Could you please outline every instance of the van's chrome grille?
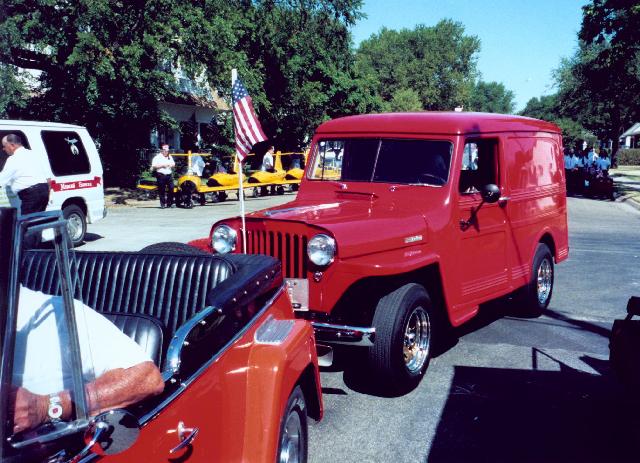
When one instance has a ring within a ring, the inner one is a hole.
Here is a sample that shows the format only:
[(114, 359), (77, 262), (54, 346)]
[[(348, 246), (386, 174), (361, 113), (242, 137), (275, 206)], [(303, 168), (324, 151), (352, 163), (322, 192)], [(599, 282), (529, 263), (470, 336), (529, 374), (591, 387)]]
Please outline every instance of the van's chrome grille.
[(265, 254), (277, 258), (282, 262), (283, 271), (285, 278), (306, 278), (307, 270), (307, 260), (306, 255), (307, 237), (299, 234), (265, 230), (255, 230), (247, 229), (247, 252), (253, 254)]

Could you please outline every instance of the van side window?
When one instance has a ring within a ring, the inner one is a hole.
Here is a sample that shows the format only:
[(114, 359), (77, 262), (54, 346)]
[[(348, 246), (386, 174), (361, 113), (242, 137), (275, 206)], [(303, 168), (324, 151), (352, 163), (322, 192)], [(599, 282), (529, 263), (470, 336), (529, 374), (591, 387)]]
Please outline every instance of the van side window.
[(477, 140), (468, 140), (464, 147), (463, 152), (460, 176), (459, 192), (465, 194), (471, 194), (479, 192), (486, 184), (498, 184), (498, 141), (494, 139), (479, 139)]
[[(15, 134), (21, 136), (23, 146), (27, 149), (30, 149), (29, 141), (23, 132), (18, 130), (0, 130), (0, 141), (5, 136), (11, 134)], [(2, 170), (7, 159), (8, 155), (4, 151), (0, 149), (0, 170)]]
[(91, 169), (88, 157), (80, 137), (76, 132), (68, 131), (42, 131), (42, 138), (50, 161), (52, 172), (57, 176), (63, 176), (89, 173)]

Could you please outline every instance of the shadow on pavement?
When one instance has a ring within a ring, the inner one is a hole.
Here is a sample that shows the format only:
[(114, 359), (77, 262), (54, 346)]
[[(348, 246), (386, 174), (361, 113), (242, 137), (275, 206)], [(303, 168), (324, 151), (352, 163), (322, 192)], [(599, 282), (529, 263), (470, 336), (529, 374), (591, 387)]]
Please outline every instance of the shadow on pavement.
[(86, 232), (84, 240), (86, 242), (93, 242), (104, 238), (103, 236), (98, 234)]
[[(456, 462), (479, 461), (502, 462), (615, 462), (638, 461), (640, 430), (640, 404), (637, 398), (630, 399), (612, 377), (595, 375), (577, 371), (559, 362), (560, 371), (547, 371), (468, 367), (456, 366), (448, 397), (426, 462)], [(601, 360), (582, 357), (586, 363), (608, 370)]]

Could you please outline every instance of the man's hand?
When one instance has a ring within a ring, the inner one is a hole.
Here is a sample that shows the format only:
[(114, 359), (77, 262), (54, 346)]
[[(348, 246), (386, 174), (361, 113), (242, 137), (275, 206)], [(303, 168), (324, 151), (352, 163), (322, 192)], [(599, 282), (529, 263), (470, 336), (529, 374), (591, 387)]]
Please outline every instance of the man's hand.
[(12, 390), (10, 401), (13, 407), (13, 418), (14, 423), (13, 432), (16, 433), (30, 429), (32, 429), (41, 424), (47, 419), (47, 414), (49, 402), (48, 396), (35, 394), (26, 389), (21, 387), (17, 387)]

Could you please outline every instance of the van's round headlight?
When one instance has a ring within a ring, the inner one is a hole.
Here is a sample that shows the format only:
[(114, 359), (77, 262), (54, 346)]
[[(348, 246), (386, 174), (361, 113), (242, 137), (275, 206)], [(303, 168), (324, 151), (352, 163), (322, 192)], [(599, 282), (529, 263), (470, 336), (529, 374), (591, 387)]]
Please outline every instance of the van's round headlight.
[(307, 253), (310, 261), (319, 266), (324, 266), (330, 264), (334, 258), (336, 250), (336, 244), (333, 238), (324, 234), (318, 234), (309, 240), (307, 247)]
[(225, 225), (220, 225), (214, 229), (212, 236), (211, 243), (213, 249), (217, 252), (221, 254), (225, 254), (230, 252), (234, 250), (236, 245), (237, 236), (237, 232), (229, 226)]

